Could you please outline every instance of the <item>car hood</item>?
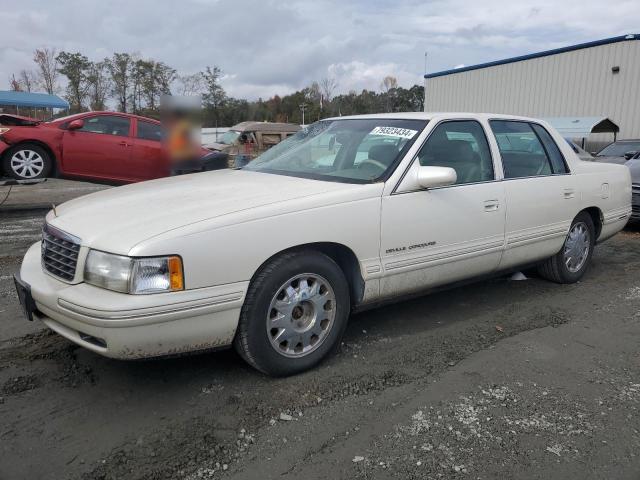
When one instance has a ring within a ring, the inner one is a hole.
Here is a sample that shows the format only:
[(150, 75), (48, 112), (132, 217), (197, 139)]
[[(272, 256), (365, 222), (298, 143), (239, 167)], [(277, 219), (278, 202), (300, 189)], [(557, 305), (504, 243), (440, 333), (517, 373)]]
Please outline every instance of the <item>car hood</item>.
[(75, 199), (58, 206), (47, 215), (47, 223), (81, 239), (83, 245), (113, 253), (126, 254), (137, 244), (143, 241), (178, 228), (216, 218), (224, 218), (229, 225), (235, 222), (232, 214), (243, 211), (249, 211), (257, 217), (269, 214), (268, 206), (293, 200), (361, 187), (361, 185), (322, 181), (240, 170), (220, 170), (166, 178), (109, 189)]
[(0, 114), (0, 125), (9, 126), (33, 126), (37, 125), (41, 123), (41, 121), (33, 118), (16, 115), (8, 114)]
[(221, 151), (222, 151), (231, 147), (230, 145), (215, 142), (211, 142), (204, 145), (204, 147), (210, 150)]
[(614, 156), (596, 156), (595, 158), (594, 156), (594, 161), (602, 163), (610, 163), (624, 165), (627, 161), (628, 160), (624, 157)]

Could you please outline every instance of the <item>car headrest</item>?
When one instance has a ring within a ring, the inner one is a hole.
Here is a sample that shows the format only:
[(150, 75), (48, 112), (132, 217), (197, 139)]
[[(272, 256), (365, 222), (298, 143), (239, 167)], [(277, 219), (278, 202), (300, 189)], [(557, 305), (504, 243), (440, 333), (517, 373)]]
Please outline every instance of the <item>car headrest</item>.
[(448, 143), (448, 161), (451, 163), (462, 163), (475, 162), (475, 154), (469, 142), (464, 140), (450, 140)]
[(375, 145), (369, 148), (368, 155), (370, 159), (378, 161), (388, 166), (394, 161), (398, 154), (398, 150), (394, 145), (386, 144), (379, 145)]

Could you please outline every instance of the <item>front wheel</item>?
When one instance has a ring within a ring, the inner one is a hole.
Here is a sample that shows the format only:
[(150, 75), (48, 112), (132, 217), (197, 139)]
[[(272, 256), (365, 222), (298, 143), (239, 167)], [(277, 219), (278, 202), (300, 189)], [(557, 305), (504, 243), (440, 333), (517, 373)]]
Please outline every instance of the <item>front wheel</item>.
[(547, 260), (537, 268), (541, 276), (557, 283), (574, 283), (580, 280), (589, 266), (593, 252), (595, 243), (595, 228), (591, 216), (585, 212), (581, 212), (573, 221), (562, 248), (557, 254)]
[(52, 160), (47, 152), (42, 147), (32, 144), (22, 144), (14, 147), (6, 152), (4, 162), (4, 169), (5, 173), (18, 180), (33, 180), (47, 177), (52, 169)]
[(298, 373), (313, 367), (337, 347), (345, 329), (350, 311), (350, 301), (348, 284), (341, 269), (331, 258), (317, 251), (302, 251), (282, 254), (265, 265), (251, 282), (242, 310), (234, 344), (236, 349), (247, 362), (264, 373), (275, 376), (284, 376)]

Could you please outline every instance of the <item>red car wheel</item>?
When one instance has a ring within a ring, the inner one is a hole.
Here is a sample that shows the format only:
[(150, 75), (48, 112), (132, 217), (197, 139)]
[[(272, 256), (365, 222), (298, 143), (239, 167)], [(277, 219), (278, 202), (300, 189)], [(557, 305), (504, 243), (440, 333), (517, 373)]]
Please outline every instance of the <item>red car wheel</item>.
[(52, 162), (50, 156), (42, 147), (32, 144), (22, 144), (14, 147), (6, 152), (4, 160), (4, 170), (7, 175), (19, 180), (29, 180), (33, 179), (46, 178), (52, 170)]

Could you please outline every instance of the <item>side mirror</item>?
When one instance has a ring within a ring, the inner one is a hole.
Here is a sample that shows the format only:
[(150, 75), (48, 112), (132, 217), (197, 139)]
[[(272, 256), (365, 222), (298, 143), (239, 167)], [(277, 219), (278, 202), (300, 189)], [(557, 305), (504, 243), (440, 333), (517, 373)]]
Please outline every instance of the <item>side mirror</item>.
[(77, 119), (72, 121), (71, 121), (68, 126), (68, 130), (77, 130), (83, 128), (84, 124), (84, 121), (81, 119)]
[(637, 152), (635, 151), (629, 151), (624, 154), (624, 158), (627, 160), (631, 159)]
[(425, 189), (451, 185), (456, 183), (457, 179), (457, 174), (454, 168), (433, 166), (420, 166), (417, 170), (416, 179), (419, 186)]
[(595, 151), (591, 151), (590, 154), (593, 156), (597, 156), (597, 153), (599, 153)]

